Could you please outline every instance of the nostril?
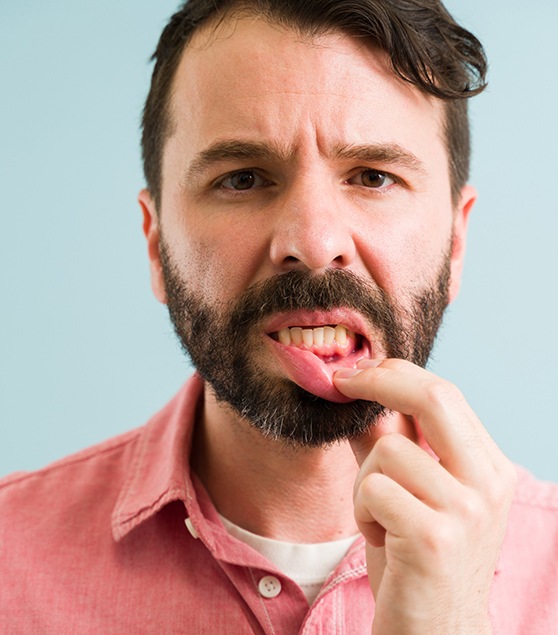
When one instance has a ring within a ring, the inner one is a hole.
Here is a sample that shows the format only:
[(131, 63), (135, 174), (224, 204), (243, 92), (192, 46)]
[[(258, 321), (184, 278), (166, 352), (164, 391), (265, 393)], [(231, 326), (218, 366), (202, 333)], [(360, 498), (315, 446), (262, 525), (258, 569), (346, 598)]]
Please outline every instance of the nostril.
[[(308, 262), (301, 258), (295, 256), (289, 255), (283, 258), (282, 265), (288, 268), (294, 266), (301, 266), (310, 268), (315, 269), (322, 269), (326, 267), (321, 266), (321, 262), (319, 267), (310, 262)], [(335, 258), (326, 266), (335, 267), (344, 267), (346, 262), (344, 255), (340, 255)]]
[(355, 257), (356, 248), (353, 238), (352, 232), (339, 221), (324, 219), (325, 225), (316, 226), (316, 219), (308, 213), (302, 218), (284, 219), (273, 232), (269, 247), (269, 253), (272, 263), (279, 269), (287, 269), (304, 268), (310, 270), (323, 270), (330, 267), (341, 268), (349, 266)]

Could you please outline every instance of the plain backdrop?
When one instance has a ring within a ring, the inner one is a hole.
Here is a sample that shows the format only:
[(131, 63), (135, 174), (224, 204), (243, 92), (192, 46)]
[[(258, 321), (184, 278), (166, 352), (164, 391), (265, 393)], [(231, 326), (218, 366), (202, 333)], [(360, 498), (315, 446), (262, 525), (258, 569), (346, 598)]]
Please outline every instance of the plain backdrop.
[[(64, 455), (142, 424), (172, 396), (192, 370), (175, 340), (166, 312), (151, 295), (137, 193), (144, 184), (139, 159), (139, 119), (151, 72), (149, 59), (165, 22), (177, 6), (175, 0), (30, 0), (19, 2), (1, 1), (0, 15), (0, 475), (16, 470), (34, 469)], [(556, 241), (558, 226), (558, 139), (555, 61), (558, 57), (558, 4), (552, 0), (451, 0), (446, 6), (484, 42), (491, 64), (489, 90), (471, 104), (474, 151), (472, 180), (481, 194), (471, 220), (464, 282), (460, 298), (449, 310), (430, 368), (457, 384), (506, 454), (544, 479), (557, 480), (558, 417), (555, 412), (557, 341)]]

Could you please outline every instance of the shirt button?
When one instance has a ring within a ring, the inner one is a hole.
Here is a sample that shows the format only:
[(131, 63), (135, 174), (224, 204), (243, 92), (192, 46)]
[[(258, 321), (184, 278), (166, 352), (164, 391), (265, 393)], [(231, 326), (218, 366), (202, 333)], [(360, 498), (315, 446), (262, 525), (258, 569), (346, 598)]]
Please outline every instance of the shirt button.
[(188, 516), (185, 520), (185, 524), (188, 530), (194, 539), (198, 539), (200, 537), (199, 536), (190, 518)]
[(265, 576), (259, 581), (258, 588), (259, 592), (263, 597), (268, 598), (273, 598), (277, 597), (280, 593), (282, 588), (279, 580), (274, 576)]

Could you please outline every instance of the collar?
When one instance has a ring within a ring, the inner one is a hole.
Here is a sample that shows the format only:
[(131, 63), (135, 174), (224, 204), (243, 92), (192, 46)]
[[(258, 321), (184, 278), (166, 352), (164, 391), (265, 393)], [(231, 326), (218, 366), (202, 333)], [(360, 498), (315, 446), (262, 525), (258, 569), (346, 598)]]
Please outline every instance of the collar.
[(203, 391), (203, 381), (196, 373), (184, 386), (175, 397), (140, 430), (135, 444), (130, 447), (131, 456), (127, 462), (127, 474), (112, 515), (112, 532), (115, 540), (120, 541), (138, 525), (151, 517), (171, 501), (182, 500), (187, 508), (197, 497), (187, 468), (197, 407)]

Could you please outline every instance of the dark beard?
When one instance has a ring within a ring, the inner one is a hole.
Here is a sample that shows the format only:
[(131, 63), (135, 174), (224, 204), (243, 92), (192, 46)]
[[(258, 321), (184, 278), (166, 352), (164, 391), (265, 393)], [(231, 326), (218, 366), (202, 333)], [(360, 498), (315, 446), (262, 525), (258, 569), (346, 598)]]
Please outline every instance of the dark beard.
[(450, 256), (446, 255), (434, 284), (412, 298), (409, 309), (396, 305), (385, 292), (350, 272), (340, 269), (331, 269), (319, 275), (306, 271), (293, 271), (272, 277), (247, 289), (237, 301), (226, 307), (211, 306), (190, 290), (171, 261), (165, 242), (161, 239), (160, 252), (170, 317), (181, 344), (200, 374), (212, 387), (217, 398), (269, 438), (286, 440), (293, 444), (308, 447), (324, 446), (361, 435), (386, 412), (379, 403), (360, 400), (348, 403), (334, 403), (311, 394), (288, 379), (271, 376), (258, 366), (262, 320), (280, 312), (296, 310), (329, 310), (341, 307), (353, 309), (363, 315), (383, 336), (382, 346), (389, 357), (406, 359), (420, 366), (425, 366), (429, 356), (447, 304), (450, 273)]

